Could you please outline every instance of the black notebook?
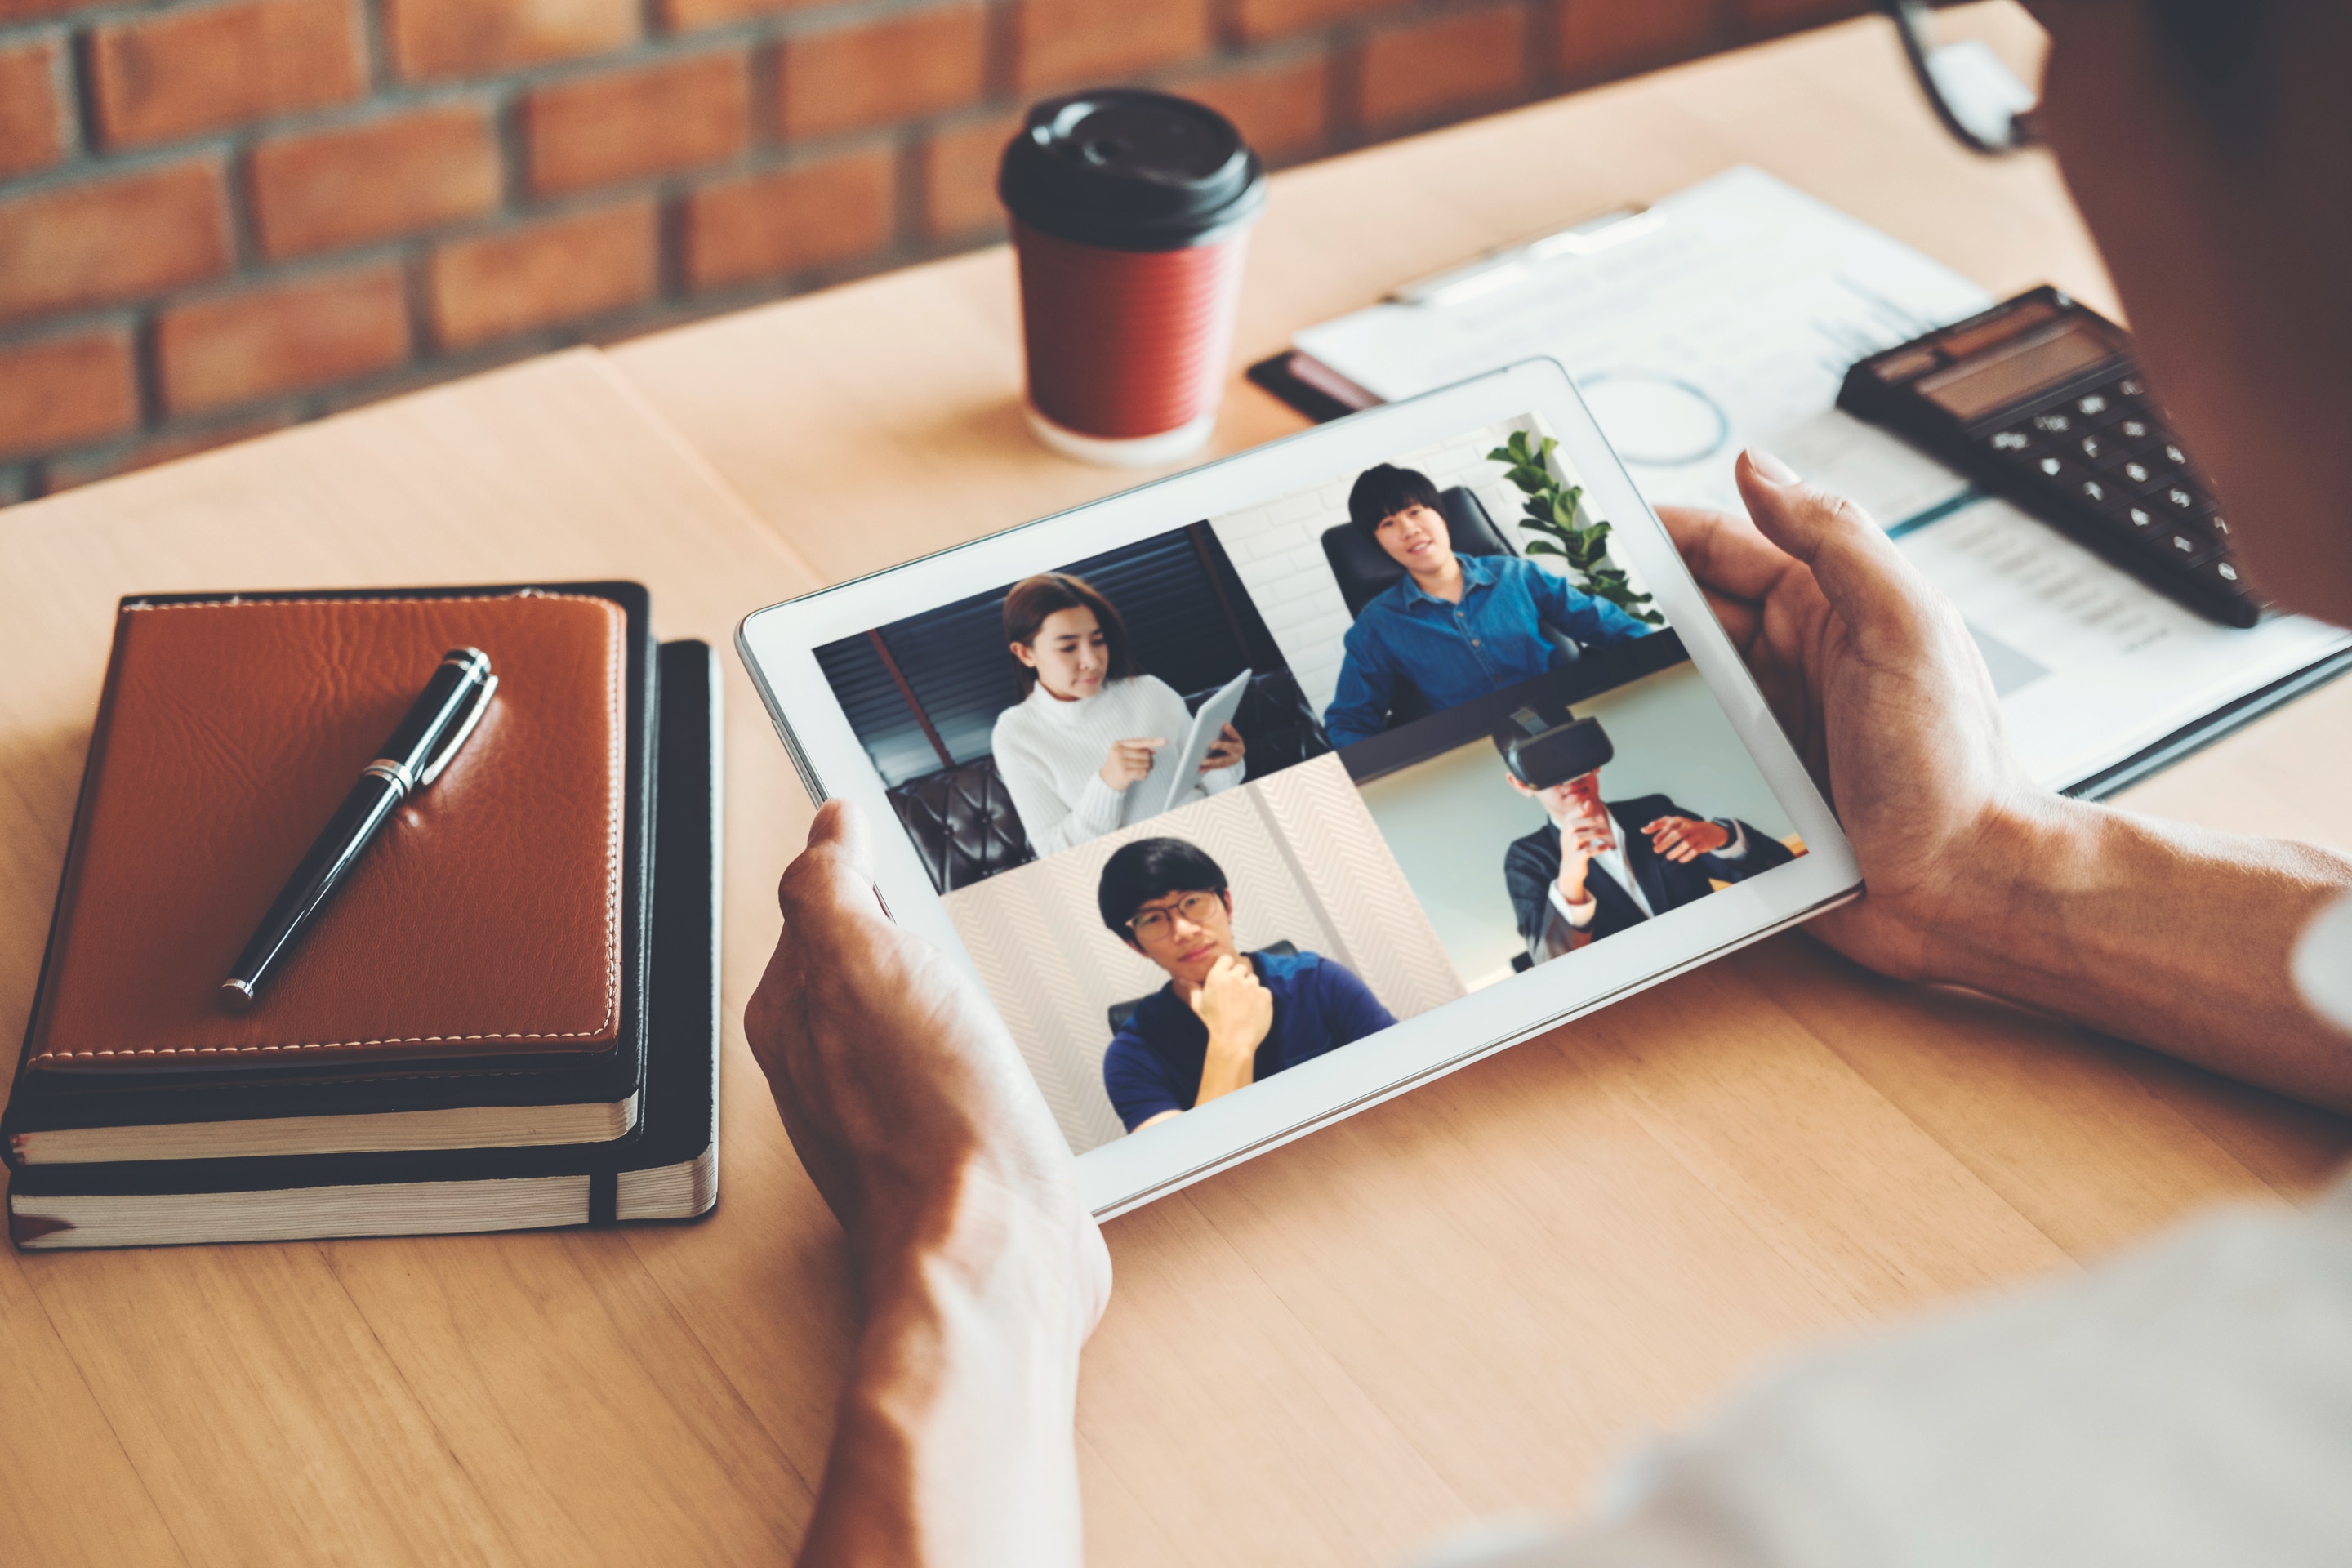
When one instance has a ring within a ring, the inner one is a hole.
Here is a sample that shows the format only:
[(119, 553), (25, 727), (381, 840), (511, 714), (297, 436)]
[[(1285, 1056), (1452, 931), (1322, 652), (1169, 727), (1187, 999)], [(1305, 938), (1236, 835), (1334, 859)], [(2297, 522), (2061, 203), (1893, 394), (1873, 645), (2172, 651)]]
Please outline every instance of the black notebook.
[(649, 984), (650, 1033), (637, 1135), (604, 1144), (41, 1165), (17, 1170), (9, 1180), (10, 1235), (20, 1248), (59, 1249), (358, 1236), (441, 1234), (699, 1216), (714, 1208), (718, 1196), (719, 746), (719, 681), (713, 651), (700, 641), (663, 644), (657, 658), (664, 697), (652, 784), (655, 810)]
[[(634, 1135), (645, 1075), (645, 916), (650, 842), (650, 751), (658, 717), (660, 688), (646, 589), (631, 582), (232, 595), (145, 595), (125, 602), (126, 609), (207, 604), (483, 598), (525, 593), (610, 600), (626, 619), (625, 787), (619, 914), (618, 1021), (610, 1048), (573, 1055), (478, 1054), (464, 1061), (299, 1062), (254, 1072), (146, 1070), (110, 1074), (20, 1070), (0, 1126), (0, 1158), (17, 1169), (56, 1164), (361, 1153), (607, 1142)], [(103, 710), (74, 834), (79, 848), (103, 755), (108, 713)], [(29, 1059), (45, 1000), (37, 995), (25, 1053)], [(528, 702), (528, 689), (515, 689), (502, 700)], [(44, 963), (44, 992), (55, 964)]]

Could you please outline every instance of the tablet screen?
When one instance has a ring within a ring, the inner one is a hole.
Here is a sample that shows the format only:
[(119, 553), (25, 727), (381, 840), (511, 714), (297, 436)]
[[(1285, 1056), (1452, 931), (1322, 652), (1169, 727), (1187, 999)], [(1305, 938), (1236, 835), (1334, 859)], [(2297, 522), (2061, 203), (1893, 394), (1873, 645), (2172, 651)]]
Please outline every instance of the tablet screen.
[[(1481, 426), (1217, 516), (1169, 518), (1165, 531), (824, 644), (815, 658), (1075, 1152), (1119, 1142), (1483, 990), (1554, 965), (1591, 964), (1593, 950), (1803, 857), (1805, 845), (1636, 571), (1588, 531), (1606, 521), (1537, 415)], [(1181, 750), (1195, 710), (1240, 681), (1233, 719), (1180, 785), (1153, 773)]]

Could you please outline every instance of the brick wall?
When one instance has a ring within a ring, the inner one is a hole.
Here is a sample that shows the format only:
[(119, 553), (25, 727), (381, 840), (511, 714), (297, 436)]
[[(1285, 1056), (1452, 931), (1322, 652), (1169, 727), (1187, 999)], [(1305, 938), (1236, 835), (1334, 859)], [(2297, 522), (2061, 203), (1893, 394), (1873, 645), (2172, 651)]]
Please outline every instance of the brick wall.
[(1062, 88), (1114, 80), (1150, 83), (1201, 98), (1227, 112), (1278, 166), (1866, 9), (1860, 0), (0, 0), (0, 503), (49, 491), (565, 343), (614, 338), (982, 243), (999, 234), (993, 164), (1024, 101)]

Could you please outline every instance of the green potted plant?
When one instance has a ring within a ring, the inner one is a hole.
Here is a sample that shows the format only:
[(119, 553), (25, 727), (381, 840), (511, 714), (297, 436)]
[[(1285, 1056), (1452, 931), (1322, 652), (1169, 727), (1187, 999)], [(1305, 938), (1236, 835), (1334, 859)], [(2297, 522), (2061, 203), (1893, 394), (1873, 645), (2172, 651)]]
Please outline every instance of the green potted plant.
[(1607, 542), (1612, 526), (1605, 520), (1589, 517), (1580, 526), (1578, 520), (1582, 508), (1583, 487), (1567, 485), (1558, 477), (1550, 460), (1558, 441), (1547, 436), (1535, 444), (1525, 431), (1512, 433), (1507, 444), (1487, 453), (1488, 460), (1507, 465), (1507, 477), (1526, 496), (1519, 527), (1537, 536), (1526, 544), (1528, 554), (1561, 557), (1577, 584), (1592, 596), (1608, 601), (1646, 624), (1664, 625), (1664, 616), (1648, 607), (1652, 596), (1633, 590), (1625, 573), (1608, 563)]

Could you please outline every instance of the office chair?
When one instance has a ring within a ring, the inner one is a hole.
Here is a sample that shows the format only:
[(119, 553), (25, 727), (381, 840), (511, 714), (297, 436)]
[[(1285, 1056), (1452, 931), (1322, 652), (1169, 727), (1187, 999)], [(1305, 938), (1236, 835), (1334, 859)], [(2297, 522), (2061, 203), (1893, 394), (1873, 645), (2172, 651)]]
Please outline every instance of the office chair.
[[(1341, 523), (1325, 531), (1319, 542), (1352, 618), (1360, 616), (1367, 604), (1406, 576), (1404, 569), (1351, 523)], [(1456, 555), (1507, 555), (1514, 552), (1475, 494), (1463, 486), (1441, 490), (1438, 508), (1447, 521), (1450, 540)]]

